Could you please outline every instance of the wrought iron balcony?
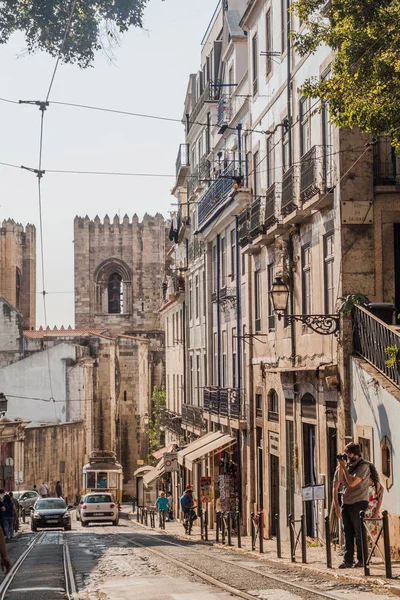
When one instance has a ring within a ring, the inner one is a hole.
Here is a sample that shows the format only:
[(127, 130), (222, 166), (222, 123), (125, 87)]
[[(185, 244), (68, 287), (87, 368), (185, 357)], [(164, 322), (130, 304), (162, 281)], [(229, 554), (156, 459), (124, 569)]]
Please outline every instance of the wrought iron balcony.
[(281, 215), (287, 215), (291, 212), (297, 207), (294, 196), (295, 192), (294, 170), (294, 166), (292, 166), (284, 173), (282, 181), (282, 188), (281, 211)]
[(400, 161), (393, 147), (389, 136), (383, 136), (373, 145), (373, 151), (374, 185), (378, 186), (391, 185), (400, 185)]
[(217, 102), (219, 95), (219, 88), (212, 86), (208, 83), (205, 88), (195, 105), (190, 116), (190, 128), (194, 125), (203, 107), (206, 102)]
[(182, 422), (187, 425), (189, 425), (202, 430), (204, 424), (203, 417), (203, 409), (204, 408), (185, 404), (182, 404)]
[(185, 143), (184, 144), (180, 144), (178, 154), (176, 161), (176, 178), (178, 186), (182, 186), (185, 182), (190, 170), (189, 157), (189, 144)]
[(229, 388), (208, 387), (204, 389), (204, 411), (213, 414), (233, 419), (245, 419), (245, 407), (241, 405), (240, 399), (240, 395), (237, 389)]
[(250, 211), (248, 206), (238, 215), (238, 235), (239, 245), (243, 247), (247, 245), (250, 241)]
[(266, 196), (265, 222), (266, 229), (272, 227), (276, 222), (276, 185), (274, 182), (267, 191)]
[(192, 169), (192, 170), (188, 176), (187, 186), (188, 198), (192, 196), (199, 185), (199, 170), (198, 166), (197, 166)]
[(263, 198), (257, 197), (250, 206), (250, 223), (249, 227), (250, 231), (250, 238), (253, 239), (261, 234), (265, 233), (265, 209), (264, 205)]
[(213, 292), (211, 298), (213, 304), (218, 302), (222, 309), (224, 310), (228, 308), (234, 308), (236, 305), (237, 296), (236, 298), (236, 287), (228, 287), (224, 286), (220, 290), (218, 295), (216, 291)]
[(211, 174), (211, 165), (210, 161), (205, 157), (207, 156), (203, 156), (200, 160), (198, 170), (199, 168), (199, 183), (206, 184), (210, 182), (206, 180), (210, 180)]
[(183, 276), (179, 274), (173, 274), (172, 278), (173, 286), (173, 287), (175, 294), (184, 293), (185, 289), (185, 280)]
[(182, 417), (171, 411), (166, 410), (165, 413), (165, 425), (168, 430), (180, 436), (181, 430)]
[(302, 204), (321, 191), (320, 186), (322, 183), (322, 172), (320, 175), (317, 168), (320, 164), (317, 160), (317, 149), (315, 145), (301, 158), (300, 175), (300, 197)]
[(386, 324), (361, 306), (355, 306), (353, 313), (354, 348), (357, 353), (374, 366), (398, 387), (400, 388), (400, 355), (397, 351), (393, 367), (388, 362), (388, 355), (386, 351), (387, 347), (400, 348), (400, 334), (398, 330)]
[(197, 240), (199, 239), (195, 236), (194, 235), (193, 240), (189, 245), (188, 248), (188, 257), (189, 261), (191, 261), (195, 260), (200, 257), (204, 254), (204, 242)]
[(233, 178), (236, 172), (235, 170), (236, 164), (233, 162), (227, 166), (219, 177), (215, 180), (204, 194), (201, 199), (198, 206), (198, 224), (200, 225), (204, 224), (214, 211), (224, 203), (232, 192), (234, 183)]

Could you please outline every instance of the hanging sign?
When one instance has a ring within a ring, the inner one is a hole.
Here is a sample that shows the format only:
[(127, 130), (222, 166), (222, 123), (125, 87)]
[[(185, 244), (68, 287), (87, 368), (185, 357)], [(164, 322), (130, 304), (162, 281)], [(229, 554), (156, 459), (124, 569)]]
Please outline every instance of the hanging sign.
[(179, 470), (178, 465), (178, 461), (177, 452), (173, 452), (169, 453), (164, 453), (163, 458), (164, 468), (164, 472), (175, 472)]
[(207, 476), (204, 476), (200, 478), (200, 498), (202, 503), (204, 503), (212, 501), (213, 497), (212, 478)]
[(325, 500), (325, 485), (315, 485), (313, 486), (306, 486), (302, 488), (302, 500), (304, 501)]

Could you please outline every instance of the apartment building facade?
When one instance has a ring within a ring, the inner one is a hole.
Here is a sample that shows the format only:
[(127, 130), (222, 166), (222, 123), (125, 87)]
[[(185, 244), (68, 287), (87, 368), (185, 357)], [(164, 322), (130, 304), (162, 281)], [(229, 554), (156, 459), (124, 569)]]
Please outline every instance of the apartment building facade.
[[(380, 302), (391, 303), (399, 309), (396, 243), (400, 222), (397, 160), (386, 137), (378, 140), (356, 130), (338, 129), (330, 124), (329, 107), (303, 96), (300, 89), (309, 77), (328, 78), (333, 55), (329, 48), (320, 47), (314, 55), (301, 58), (291, 47), (291, 34), (302, 26), (285, 1), (231, 0), (222, 4), (203, 41), (201, 70), (190, 77), (185, 109), (187, 165), (177, 170), (177, 184), (188, 193), (178, 205), (188, 218), (177, 246), (185, 249), (187, 258), (177, 263), (185, 269), (184, 313), (183, 378), (180, 441), (195, 452), (193, 460), (181, 459), (181, 485), (190, 480), (199, 488), (201, 476), (213, 478), (213, 501), (208, 504), (210, 514), (229, 488), (248, 530), (251, 512), (264, 511), (266, 536), (275, 535), (277, 514), (285, 537), (289, 516), (306, 515), (307, 536), (323, 537), (323, 519), (329, 511), (336, 456), (348, 438), (360, 441), (365, 457), (375, 461), (386, 484), (388, 505), (394, 526), (400, 530), (393, 477), (395, 454), (388, 416), (397, 414), (398, 375), (385, 365), (385, 344), (396, 343), (398, 333), (389, 322), (377, 319)], [(338, 298), (365, 294), (372, 303), (367, 310), (356, 306), (351, 317), (338, 311)], [(283, 282), (289, 296), (285, 311), (275, 312), (270, 290), (277, 282)], [(365, 392), (372, 383), (380, 385), (377, 408)], [(202, 448), (201, 438), (217, 434), (216, 439)], [(372, 332), (379, 330), (379, 345)]]

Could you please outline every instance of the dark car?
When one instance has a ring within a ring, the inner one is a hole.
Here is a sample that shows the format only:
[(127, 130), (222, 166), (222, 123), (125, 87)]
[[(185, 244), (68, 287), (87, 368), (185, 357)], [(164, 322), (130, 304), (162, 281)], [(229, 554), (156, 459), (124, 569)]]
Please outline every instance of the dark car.
[(63, 499), (57, 498), (44, 498), (36, 500), (31, 517), (31, 530), (36, 531), (40, 528), (62, 528), (67, 531), (71, 530), (71, 517), (66, 504)]

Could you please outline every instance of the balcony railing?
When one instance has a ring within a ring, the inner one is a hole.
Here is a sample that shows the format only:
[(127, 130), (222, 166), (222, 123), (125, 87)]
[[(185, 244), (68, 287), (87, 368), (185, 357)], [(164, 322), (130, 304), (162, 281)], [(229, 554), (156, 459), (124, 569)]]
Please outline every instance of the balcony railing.
[(233, 190), (233, 178), (235, 174), (235, 170), (236, 164), (233, 162), (227, 166), (219, 177), (215, 180), (204, 194), (199, 203), (198, 208), (198, 221), (199, 225), (204, 224), (212, 213), (225, 202)]
[(166, 410), (165, 415), (165, 425), (168, 430), (180, 436), (181, 430), (182, 417), (171, 411)]
[(199, 177), (200, 183), (205, 184), (209, 183), (210, 178), (211, 174), (211, 164), (209, 160), (204, 156), (200, 159), (199, 166)]
[(208, 83), (205, 88), (194, 107), (190, 116), (190, 128), (194, 125), (203, 107), (206, 102), (217, 102), (219, 94), (219, 88), (212, 86)]
[(187, 190), (189, 199), (192, 196), (199, 185), (199, 170), (198, 166), (192, 168), (192, 170), (188, 176)]
[(187, 176), (189, 172), (189, 144), (180, 144), (178, 154), (176, 161), (176, 171), (177, 185), (179, 186), (183, 185)]
[(393, 147), (389, 136), (383, 136), (374, 144), (373, 149), (374, 185), (382, 186), (385, 185), (396, 185), (400, 184), (400, 161)]
[(250, 237), (254, 238), (264, 233), (265, 231), (265, 210), (264, 205), (263, 198), (257, 197), (250, 206)]
[(294, 196), (295, 192), (294, 171), (294, 166), (292, 166), (284, 173), (282, 183), (282, 189), (281, 212), (282, 215), (287, 215), (291, 212), (297, 207)]
[(202, 429), (204, 424), (203, 417), (203, 411), (202, 407), (192, 406), (193, 405), (182, 404), (182, 422), (187, 425), (190, 425), (198, 429)]
[(188, 258), (189, 262), (195, 260), (200, 257), (204, 254), (204, 242), (198, 240), (197, 236), (193, 236), (193, 240), (190, 244), (189, 242), (188, 251)]
[(321, 191), (319, 186), (322, 182), (322, 173), (319, 177), (318, 168), (319, 163), (317, 160), (317, 149), (315, 145), (301, 158), (300, 175), (300, 197), (302, 204)]
[(265, 224), (266, 228), (267, 229), (273, 226), (276, 222), (276, 185), (272, 184), (267, 191), (266, 196)]
[(239, 245), (243, 247), (249, 243), (250, 239), (250, 223), (249, 219), (250, 215), (250, 211), (247, 206), (238, 216), (238, 237)]
[[(375, 367), (397, 386), (400, 387), (400, 367), (397, 357), (394, 366), (387, 365), (388, 355), (385, 350), (390, 346), (400, 348), (400, 334), (392, 328), (376, 317), (364, 308), (356, 305), (353, 314), (354, 347), (355, 351)], [(399, 353), (398, 358), (400, 359)]]
[(245, 419), (245, 406), (241, 404), (239, 391), (232, 388), (225, 388), (209, 387), (204, 389), (204, 411), (213, 414), (234, 419)]

